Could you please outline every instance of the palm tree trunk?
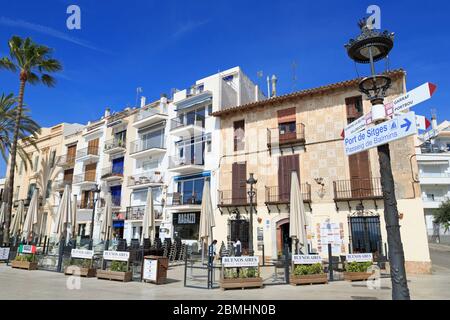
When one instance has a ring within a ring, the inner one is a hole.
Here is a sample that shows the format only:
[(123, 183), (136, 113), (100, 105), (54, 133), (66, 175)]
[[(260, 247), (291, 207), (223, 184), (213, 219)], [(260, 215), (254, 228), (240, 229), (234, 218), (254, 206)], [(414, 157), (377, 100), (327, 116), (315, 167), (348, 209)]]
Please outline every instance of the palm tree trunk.
[(10, 152), (10, 164), (8, 180), (8, 194), (5, 221), (5, 225), (3, 237), (3, 244), (9, 244), (9, 233), (10, 225), (13, 203), (13, 194), (15, 169), (16, 163), (17, 147), (19, 131), (22, 113), (24, 93), (26, 79), (23, 78), (21, 73), (20, 81), (20, 85), (18, 101), (18, 110), (15, 121), (15, 125), (12, 144)]

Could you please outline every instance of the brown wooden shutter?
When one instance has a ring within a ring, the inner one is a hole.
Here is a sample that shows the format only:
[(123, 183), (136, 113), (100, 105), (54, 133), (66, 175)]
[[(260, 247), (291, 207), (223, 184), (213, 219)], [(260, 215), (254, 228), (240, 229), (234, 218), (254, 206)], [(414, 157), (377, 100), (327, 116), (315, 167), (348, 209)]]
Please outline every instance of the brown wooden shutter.
[(239, 163), (233, 163), (232, 168), (232, 204), (245, 204), (247, 199), (246, 186), (246, 162), (241, 162)]
[(88, 181), (95, 181), (96, 172), (96, 168), (97, 164), (95, 163), (91, 164), (87, 164), (85, 167), (85, 180)]
[(299, 154), (296, 155), (280, 156), (279, 159), (278, 178), (279, 188), (279, 200), (283, 202), (289, 201), (290, 197), (291, 181), (291, 172), (296, 170), (300, 182), (300, 177)]
[(76, 152), (77, 145), (71, 145), (73, 146), (69, 146), (67, 150), (67, 158), (68, 162), (72, 161), (74, 158), (75, 160)]
[(73, 171), (73, 169), (69, 169), (64, 171), (64, 176), (63, 180), (65, 181), (72, 182), (73, 178), (74, 169)]
[(88, 142), (88, 154), (97, 155), (98, 155), (99, 138), (95, 138), (97, 139), (93, 139)]

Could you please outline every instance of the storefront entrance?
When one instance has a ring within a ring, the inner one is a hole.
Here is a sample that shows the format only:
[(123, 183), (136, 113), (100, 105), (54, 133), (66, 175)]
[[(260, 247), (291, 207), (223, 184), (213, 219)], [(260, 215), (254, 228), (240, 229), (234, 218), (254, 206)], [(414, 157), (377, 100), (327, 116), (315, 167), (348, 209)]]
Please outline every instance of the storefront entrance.
[(289, 219), (282, 219), (284, 220), (280, 220), (277, 224), (277, 256), (281, 256), (287, 245), (288, 251), (290, 253), (291, 253), (292, 245), (292, 241), (290, 237), (289, 236)]
[(244, 255), (247, 253), (249, 247), (249, 243), (248, 239), (249, 235), (249, 223), (247, 220), (243, 219), (236, 219), (234, 220), (230, 220), (230, 240), (234, 242), (238, 240), (239, 239), (242, 245), (242, 251)]

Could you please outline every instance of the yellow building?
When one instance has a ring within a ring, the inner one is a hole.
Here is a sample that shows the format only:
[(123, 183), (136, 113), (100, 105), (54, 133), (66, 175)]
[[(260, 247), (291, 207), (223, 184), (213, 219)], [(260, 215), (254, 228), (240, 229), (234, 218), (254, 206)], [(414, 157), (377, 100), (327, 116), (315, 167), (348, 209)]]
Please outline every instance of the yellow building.
[[(328, 256), (328, 242), (332, 245), (333, 255), (343, 255), (350, 252), (372, 252), (376, 255), (386, 255), (387, 241), (377, 151), (373, 149), (349, 157), (345, 156), (341, 134), (344, 126), (370, 110), (370, 101), (365, 101), (358, 90), (358, 78), (289, 94), (217, 111), (212, 114), (221, 119), (222, 156), (218, 165), (219, 183), (215, 236), (220, 241), (234, 241), (239, 238), (244, 248), (248, 247), (249, 200), (247, 179), (252, 172), (256, 180), (256, 211), (253, 223), (254, 248), (257, 255), (275, 259), (289, 241), (289, 198), (291, 172), (296, 171), (299, 176), (307, 217), (306, 231), (311, 251), (316, 251), (324, 257)], [(415, 153), (413, 136), (391, 143), (392, 170), (394, 175), (407, 273), (430, 273), (431, 267), (419, 185), (414, 179), (417, 169), (417, 164), (413, 157)], [(389, 73), (392, 79), (392, 86), (387, 93), (386, 102), (405, 92), (405, 71), (397, 70)]]

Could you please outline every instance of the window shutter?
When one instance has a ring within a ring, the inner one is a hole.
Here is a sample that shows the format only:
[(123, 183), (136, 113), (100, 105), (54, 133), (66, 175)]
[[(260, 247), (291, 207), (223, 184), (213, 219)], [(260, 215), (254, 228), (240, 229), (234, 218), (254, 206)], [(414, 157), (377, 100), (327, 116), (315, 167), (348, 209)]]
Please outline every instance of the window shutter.
[(291, 108), (280, 110), (277, 111), (278, 123), (293, 122), (297, 121), (296, 120), (296, 115), (295, 117), (296, 109), (297, 108), (293, 107)]

